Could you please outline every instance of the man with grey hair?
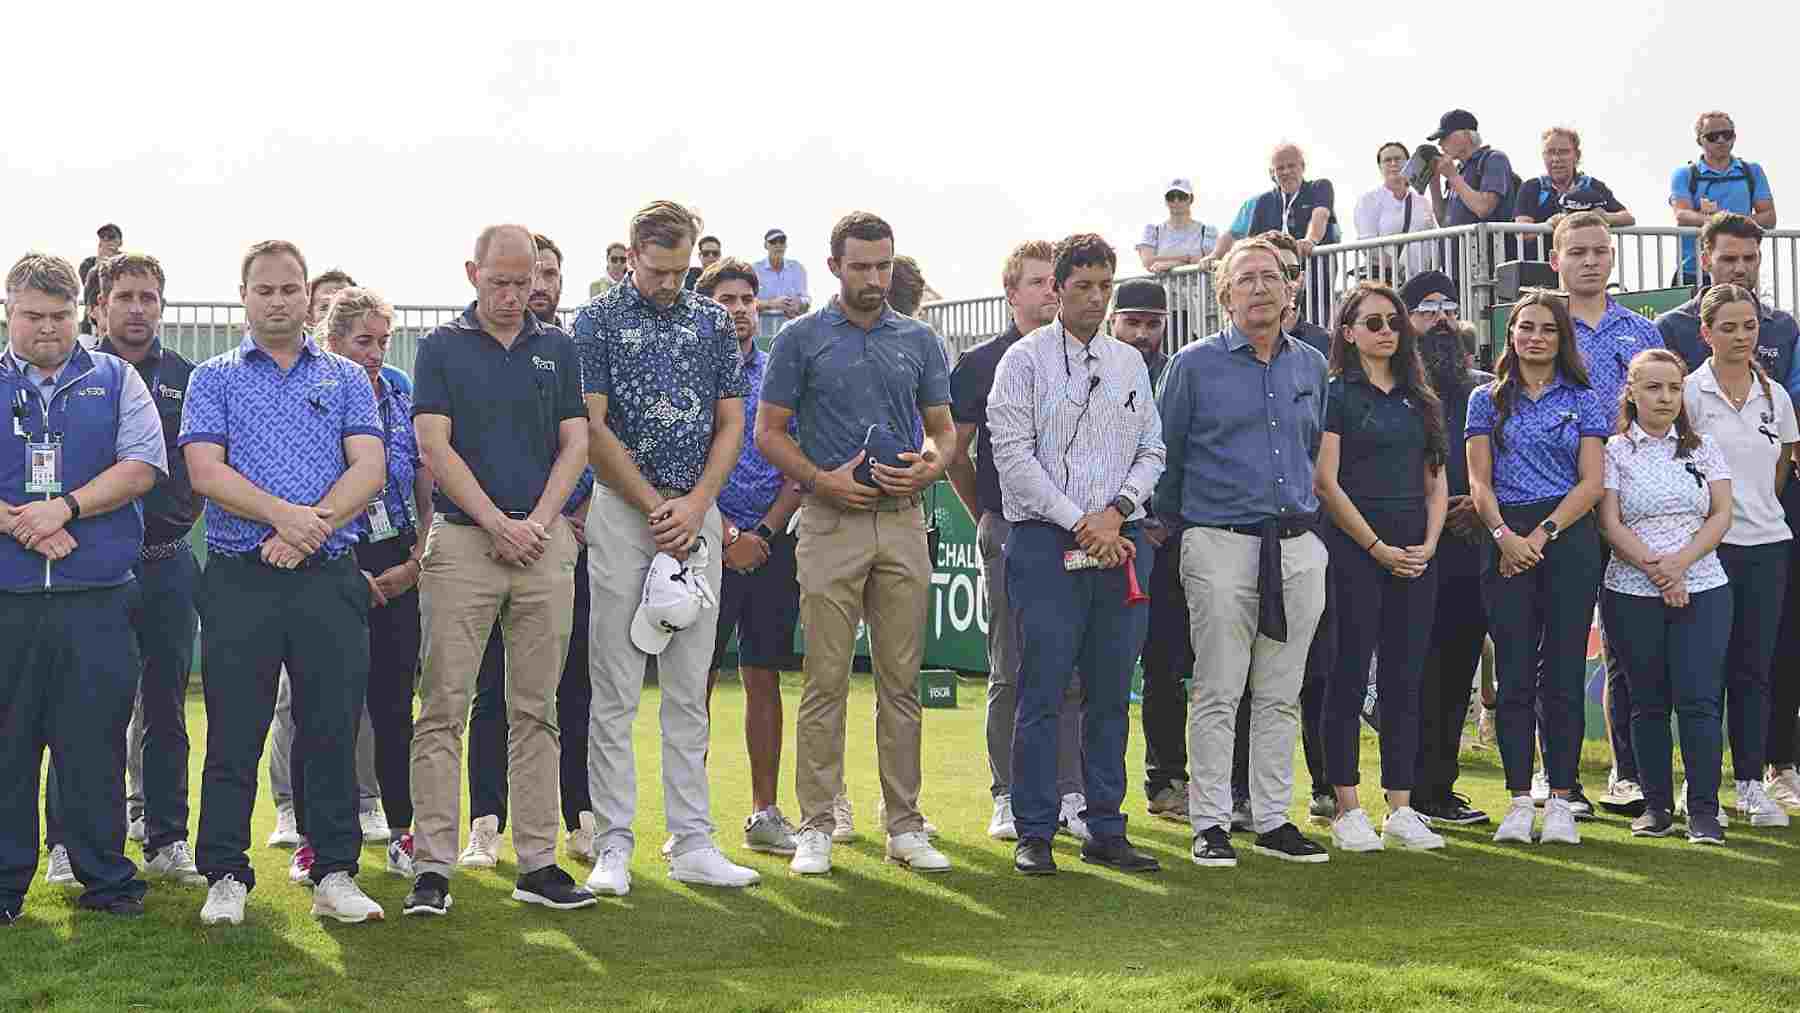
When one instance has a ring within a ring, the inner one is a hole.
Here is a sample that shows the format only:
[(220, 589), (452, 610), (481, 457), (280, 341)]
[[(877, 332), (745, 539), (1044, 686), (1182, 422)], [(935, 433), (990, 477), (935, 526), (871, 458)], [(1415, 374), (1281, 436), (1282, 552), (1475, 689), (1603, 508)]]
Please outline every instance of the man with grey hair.
[(512, 899), (562, 910), (591, 906), (595, 899), (556, 864), (559, 817), (556, 695), (571, 634), (577, 537), (559, 513), (576, 486), (587, 457), (587, 424), (574, 345), (564, 331), (539, 319), (527, 305), (538, 263), (533, 233), (521, 225), (484, 228), (464, 271), (477, 296), (463, 314), (434, 330), (421, 345), (415, 371), (414, 426), (422, 457), (436, 479), (435, 511), (420, 578), (422, 652), (421, 707), (411, 750), (415, 809), (414, 886), (405, 903), (406, 915), (446, 915), (451, 904), (448, 875), (457, 861), (464, 728), (489, 632), (499, 618), (506, 646), (508, 675), (508, 791), (518, 872)]
[(1455, 109), (1442, 115), (1438, 128), (1426, 139), (1438, 142), (1442, 152), (1431, 185), (1431, 197), (1438, 220), (1451, 227), (1482, 222), (1507, 222), (1512, 220), (1514, 199), (1520, 184), (1507, 155), (1486, 145), (1479, 132), (1477, 118), (1467, 110)]
[[(662, 771), (671, 879), (710, 886), (739, 888), (759, 882), (758, 873), (728, 861), (715, 845), (705, 762), (710, 733), (707, 687), (719, 615), (714, 589), (720, 587), (722, 557), (744, 534), (723, 523), (716, 501), (738, 460), (743, 438), (745, 397), (749, 392), (733, 321), (722, 306), (683, 287), (697, 228), (692, 212), (673, 202), (657, 201), (640, 210), (630, 222), (629, 271), (617, 286), (579, 311), (575, 324), (596, 482), (589, 514), (591, 601), (589, 660), (593, 684), (588, 759), (597, 859), (586, 886), (596, 894), (627, 895), (637, 804), (633, 730), (648, 659), (656, 658), (661, 703)], [(659, 599), (652, 578), (661, 577), (665, 592), (679, 586), (689, 613), (684, 621), (654, 611)]]
[(31, 252), (15, 264), (6, 277), (8, 348), (0, 363), (0, 384), (12, 409), (10, 423), (20, 451), (0, 456), (0, 606), (0, 683), (7, 691), (0, 713), (0, 775), (11, 787), (0, 806), (0, 928), (17, 922), (37, 863), (37, 788), (42, 755), (48, 747), (59, 771), (63, 839), (75, 876), (86, 888), (77, 906), (120, 915), (141, 915), (145, 886), (125, 854), (124, 747), (139, 658), (128, 618), (138, 596), (132, 573), (143, 543), (143, 516), (133, 505), (168, 467), (154, 403), (143, 380), (120, 358), (75, 347), (82, 284), (67, 260)]

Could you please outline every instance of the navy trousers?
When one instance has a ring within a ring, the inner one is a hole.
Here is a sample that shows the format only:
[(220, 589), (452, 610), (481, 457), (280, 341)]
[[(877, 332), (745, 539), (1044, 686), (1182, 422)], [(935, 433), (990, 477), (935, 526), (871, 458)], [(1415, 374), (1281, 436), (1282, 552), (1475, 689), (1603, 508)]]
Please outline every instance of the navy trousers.
[[(1787, 580), (1789, 541), (1752, 546), (1720, 545), (1716, 552), (1726, 571), (1733, 604), (1730, 638), (1722, 672), (1726, 719), (1734, 767), (1734, 780), (1761, 780), (1768, 752), (1771, 700), (1771, 663), (1782, 618)], [(1792, 665), (1795, 659), (1787, 658), (1785, 664)]]
[[(1049, 523), (1027, 522), (1014, 525), (1006, 543), (1007, 589), (1021, 654), (1012, 760), (1012, 802), (1019, 836), (1051, 839), (1057, 828), (1060, 800), (1057, 790), (1059, 709), (1063, 694), (1074, 671), (1082, 672), (1084, 772), (1087, 805), (1082, 815), (1096, 838), (1124, 835), (1125, 754), (1129, 733), (1129, 688), (1135, 661), (1147, 630), (1149, 608), (1126, 605), (1126, 568), (1064, 570), (1064, 552), (1077, 547), (1072, 534)], [(1136, 566), (1141, 588), (1153, 579), (1155, 555), (1134, 524), (1125, 529), (1137, 547)]]

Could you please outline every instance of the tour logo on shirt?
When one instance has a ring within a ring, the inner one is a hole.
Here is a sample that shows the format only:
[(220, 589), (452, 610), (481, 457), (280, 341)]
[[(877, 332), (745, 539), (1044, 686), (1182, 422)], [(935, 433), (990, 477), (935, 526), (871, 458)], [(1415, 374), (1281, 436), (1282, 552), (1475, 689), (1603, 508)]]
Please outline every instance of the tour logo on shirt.
[(555, 373), (556, 369), (556, 363), (552, 361), (541, 358), (534, 355), (531, 360), (536, 369)]

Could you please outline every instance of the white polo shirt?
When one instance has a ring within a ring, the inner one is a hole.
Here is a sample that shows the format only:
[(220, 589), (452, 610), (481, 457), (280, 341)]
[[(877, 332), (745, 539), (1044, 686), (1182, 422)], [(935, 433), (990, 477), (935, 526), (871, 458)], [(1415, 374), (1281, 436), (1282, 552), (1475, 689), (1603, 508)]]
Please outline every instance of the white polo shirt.
[(1684, 410), (1697, 432), (1711, 436), (1725, 455), (1732, 475), (1733, 521), (1724, 538), (1725, 544), (1749, 546), (1785, 541), (1793, 538), (1774, 486), (1775, 472), (1782, 447), (1800, 442), (1800, 430), (1790, 396), (1778, 381), (1767, 384), (1774, 403), (1764, 396), (1762, 383), (1753, 381), (1749, 398), (1740, 412), (1726, 398), (1708, 360), (1685, 379)]

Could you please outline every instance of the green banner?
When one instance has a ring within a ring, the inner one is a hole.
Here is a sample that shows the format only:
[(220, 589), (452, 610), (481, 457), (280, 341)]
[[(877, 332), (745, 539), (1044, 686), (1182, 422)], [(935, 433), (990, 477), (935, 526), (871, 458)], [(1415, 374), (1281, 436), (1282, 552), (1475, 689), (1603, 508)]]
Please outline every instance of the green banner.
[[(1658, 315), (1678, 307), (1693, 298), (1694, 289), (1685, 287), (1614, 294), (1613, 298), (1624, 307), (1652, 320)], [(1513, 303), (1495, 305), (1490, 313), (1490, 334), (1495, 335), (1496, 344), (1505, 333)]]

